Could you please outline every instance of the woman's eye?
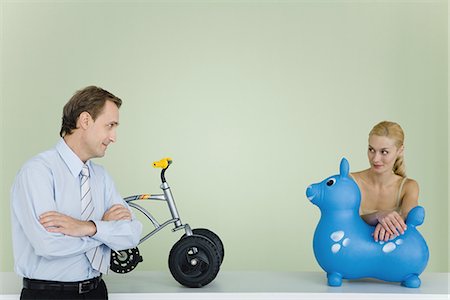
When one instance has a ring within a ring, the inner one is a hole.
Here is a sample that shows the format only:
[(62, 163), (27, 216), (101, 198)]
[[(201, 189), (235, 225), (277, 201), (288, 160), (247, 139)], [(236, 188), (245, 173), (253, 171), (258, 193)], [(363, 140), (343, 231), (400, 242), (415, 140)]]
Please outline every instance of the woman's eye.
[(327, 186), (331, 186), (335, 184), (336, 180), (337, 179), (332, 178), (328, 180), (326, 184)]

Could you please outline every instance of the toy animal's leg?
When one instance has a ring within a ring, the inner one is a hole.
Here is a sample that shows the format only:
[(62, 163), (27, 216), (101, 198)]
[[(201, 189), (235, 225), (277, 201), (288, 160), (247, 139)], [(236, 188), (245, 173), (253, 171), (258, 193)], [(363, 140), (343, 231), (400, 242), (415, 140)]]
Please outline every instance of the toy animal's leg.
[(410, 288), (416, 288), (420, 287), (421, 283), (421, 281), (419, 277), (415, 274), (411, 274), (410, 276), (409, 274), (405, 280), (401, 282), (401, 285)]
[(333, 286), (337, 287), (342, 285), (342, 275), (338, 273), (327, 273), (328, 283), (329, 286)]

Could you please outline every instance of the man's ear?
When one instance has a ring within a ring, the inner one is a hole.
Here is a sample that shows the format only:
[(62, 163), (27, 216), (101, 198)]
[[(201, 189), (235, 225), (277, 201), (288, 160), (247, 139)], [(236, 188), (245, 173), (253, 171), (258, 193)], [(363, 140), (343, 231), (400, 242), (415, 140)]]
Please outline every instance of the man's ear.
[(80, 128), (86, 129), (89, 127), (91, 120), (92, 122), (92, 118), (91, 115), (87, 112), (85, 111), (80, 114), (78, 119), (77, 122), (77, 127)]

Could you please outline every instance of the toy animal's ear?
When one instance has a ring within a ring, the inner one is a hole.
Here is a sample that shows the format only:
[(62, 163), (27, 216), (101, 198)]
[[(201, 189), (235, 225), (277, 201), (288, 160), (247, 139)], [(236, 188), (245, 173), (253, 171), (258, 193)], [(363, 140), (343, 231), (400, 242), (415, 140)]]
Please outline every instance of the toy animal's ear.
[(349, 164), (346, 158), (342, 158), (340, 165), (340, 177), (348, 177), (349, 171)]

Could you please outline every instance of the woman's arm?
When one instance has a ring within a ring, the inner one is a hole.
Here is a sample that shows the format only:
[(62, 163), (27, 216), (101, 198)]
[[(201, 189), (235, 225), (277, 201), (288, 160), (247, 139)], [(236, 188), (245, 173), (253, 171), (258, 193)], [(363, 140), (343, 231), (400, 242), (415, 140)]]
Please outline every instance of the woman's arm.
[(378, 212), (368, 214), (360, 215), (363, 220), (368, 224), (372, 226), (376, 226), (378, 224), (378, 220), (377, 215)]
[(402, 198), (401, 203), (400, 212), (403, 219), (406, 220), (408, 214), (410, 210), (418, 205), (419, 192), (419, 188), (418, 184), (415, 180), (411, 179), (408, 178), (404, 185), (404, 194)]
[(364, 221), (370, 225), (376, 226), (373, 234), (375, 241), (382, 240), (386, 241), (400, 234), (404, 234), (404, 232), (407, 228), (405, 221), (410, 210), (418, 205), (419, 188), (417, 182), (412, 179), (408, 179), (405, 183), (403, 195), (401, 200), (400, 213), (396, 211), (379, 211), (371, 214), (361, 215)]

